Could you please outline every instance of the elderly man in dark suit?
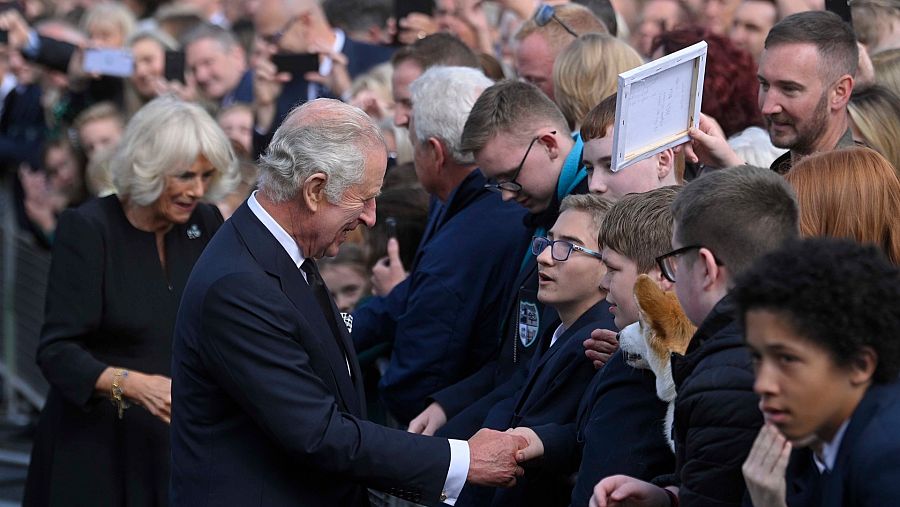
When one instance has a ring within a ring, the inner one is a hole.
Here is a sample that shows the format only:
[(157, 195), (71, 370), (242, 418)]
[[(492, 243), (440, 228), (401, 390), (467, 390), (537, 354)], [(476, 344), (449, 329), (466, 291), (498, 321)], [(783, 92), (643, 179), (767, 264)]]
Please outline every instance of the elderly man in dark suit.
[(335, 254), (349, 232), (361, 224), (371, 227), (386, 165), (386, 147), (376, 125), (361, 111), (335, 100), (319, 99), (295, 109), (278, 130), (261, 164), (259, 188), (219, 231), (197, 263), (183, 295), (173, 344), (172, 505), (367, 506), (367, 486), (421, 503), (454, 502), (464, 482), (510, 486), (523, 471), (515, 462), (515, 452), (527, 442), (519, 436), (484, 430), (466, 442), (421, 436), (383, 427), (365, 420), (362, 378), (349, 334), (322, 282), (313, 259)]

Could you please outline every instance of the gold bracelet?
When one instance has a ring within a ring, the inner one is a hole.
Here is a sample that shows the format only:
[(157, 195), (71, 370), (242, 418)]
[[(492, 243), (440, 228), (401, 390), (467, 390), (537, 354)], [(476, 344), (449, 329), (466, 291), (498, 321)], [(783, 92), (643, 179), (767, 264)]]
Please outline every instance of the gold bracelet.
[(125, 409), (129, 408), (130, 405), (123, 395), (124, 391), (120, 382), (128, 377), (129, 373), (128, 370), (120, 369), (115, 372), (111, 389), (111, 395), (112, 397), (111, 402), (117, 407), (119, 420), (123, 418), (123, 414)]

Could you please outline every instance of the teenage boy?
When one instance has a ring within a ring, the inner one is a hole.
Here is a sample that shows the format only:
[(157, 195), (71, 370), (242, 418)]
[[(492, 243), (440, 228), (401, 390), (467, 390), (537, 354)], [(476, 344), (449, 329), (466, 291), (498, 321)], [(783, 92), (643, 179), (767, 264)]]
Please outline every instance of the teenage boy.
[[(606, 475), (622, 473), (649, 479), (674, 469), (674, 458), (664, 438), (663, 425), (667, 405), (657, 398), (654, 375), (648, 370), (638, 370), (626, 365), (622, 353), (618, 351), (594, 377), (582, 397), (577, 419), (572, 424), (545, 424), (526, 427), (526, 421), (512, 431), (526, 437), (530, 445), (519, 461), (543, 457), (539, 462), (526, 464), (527, 471), (523, 480), (550, 470), (568, 475), (578, 470), (576, 485), (570, 494), (537, 505), (560, 505), (587, 506), (593, 484)], [(654, 259), (669, 249), (672, 229), (671, 205), (680, 187), (665, 187), (640, 194), (632, 194), (613, 205), (600, 227), (598, 240), (608, 269), (600, 285), (607, 291), (606, 303), (617, 308), (613, 313), (616, 326), (622, 328), (638, 320), (638, 309), (634, 302), (633, 287), (639, 274), (648, 274), (665, 290), (671, 290), (672, 284), (663, 277)], [(530, 497), (520, 505), (529, 504)]]
[[(594, 488), (594, 500), (600, 507), (627, 501), (628, 505), (653, 506), (740, 505), (745, 491), (741, 468), (763, 421), (758, 409), (758, 398), (753, 391), (752, 362), (734, 313), (733, 297), (728, 296), (734, 279), (760, 257), (796, 237), (798, 230), (798, 212), (793, 193), (783, 179), (771, 171), (748, 165), (708, 173), (686, 185), (673, 204), (672, 251), (657, 259), (663, 275), (675, 285), (675, 291), (687, 316), (698, 328), (684, 356), (672, 355), (671, 366), (677, 393), (673, 431), (677, 464), (674, 476), (656, 479), (664, 488), (622, 475), (607, 477)], [(620, 299), (610, 303), (627, 304)]]
[[(604, 300), (606, 292), (600, 285), (605, 271), (597, 241), (597, 233), (612, 203), (597, 195), (569, 195), (562, 201), (560, 216), (545, 236), (535, 236), (532, 242), (532, 253), (536, 256), (539, 282), (537, 299), (558, 314), (558, 319), (543, 333), (528, 367), (528, 378), (514, 395), (493, 406), (483, 424), (484, 427), (501, 430), (521, 425), (565, 424), (574, 422), (582, 395), (595, 372), (592, 364), (583, 355), (582, 339), (596, 328), (614, 329), (613, 319)], [(552, 469), (543, 469), (519, 480), (514, 488), (495, 491), (466, 487), (456, 505), (485, 505), (493, 495), (495, 506), (552, 505), (568, 502), (570, 487), (568, 473)]]
[[(787, 496), (791, 505), (842, 506), (893, 506), (900, 498), (900, 395), (900, 342), (900, 271), (872, 246), (862, 246), (846, 240), (812, 239), (795, 243), (765, 257), (741, 278), (733, 293), (756, 370), (755, 392), (761, 397), (760, 407), (767, 422), (743, 468), (754, 505), (783, 506)], [(785, 467), (792, 444), (795, 449), (785, 478)], [(777, 484), (776, 489), (762, 484)]]
[[(616, 95), (612, 95), (602, 101), (589, 112), (582, 124), (580, 132), (584, 145), (582, 162), (588, 174), (588, 184), (590, 192), (602, 196), (614, 202), (631, 193), (640, 193), (666, 186), (677, 185), (674, 151), (668, 149), (616, 172), (610, 171), (612, 142), (616, 108)], [(618, 345), (614, 334), (598, 329), (584, 342), (586, 355), (594, 361), (595, 366), (599, 368), (608, 360), (611, 353), (615, 351)]]
[(589, 191), (603, 196), (615, 202), (630, 193), (644, 192), (656, 188), (678, 184), (675, 165), (675, 152), (670, 148), (615, 172), (611, 170), (612, 147), (617, 95), (613, 94), (602, 101), (589, 112), (582, 124), (580, 133), (584, 143), (583, 164), (588, 172)]

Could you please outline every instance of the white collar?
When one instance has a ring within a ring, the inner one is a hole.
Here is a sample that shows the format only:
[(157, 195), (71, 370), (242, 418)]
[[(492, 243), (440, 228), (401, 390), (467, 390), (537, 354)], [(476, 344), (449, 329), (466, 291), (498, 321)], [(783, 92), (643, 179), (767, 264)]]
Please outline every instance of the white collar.
[(815, 463), (820, 473), (833, 470), (836, 459), (844, 436), (850, 421), (849, 417), (840, 427), (831, 442), (824, 443), (820, 449), (821, 457), (819, 452), (814, 452), (813, 455)]
[(293, 237), (260, 205), (256, 198), (257, 190), (255, 190), (248, 199), (248, 206), (253, 213), (262, 223), (283, 247), (299, 269), (305, 258)]
[(566, 330), (566, 325), (560, 324), (557, 328), (552, 336), (550, 344), (548, 348), (552, 348), (557, 341)]

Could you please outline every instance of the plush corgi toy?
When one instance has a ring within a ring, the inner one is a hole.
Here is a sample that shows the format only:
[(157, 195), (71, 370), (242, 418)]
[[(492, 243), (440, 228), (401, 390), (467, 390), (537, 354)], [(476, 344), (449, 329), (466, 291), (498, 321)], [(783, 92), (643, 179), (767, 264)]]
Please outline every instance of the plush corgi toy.
[(619, 333), (619, 344), (627, 363), (632, 367), (651, 370), (655, 374), (657, 396), (668, 405), (664, 426), (664, 431), (667, 440), (674, 453), (674, 443), (671, 436), (674, 417), (674, 407), (676, 391), (672, 375), (670, 358), (672, 353), (684, 354), (696, 329), (685, 314), (674, 292), (665, 292), (648, 275), (640, 275), (635, 283), (634, 296), (639, 308), (639, 321), (628, 326)]

